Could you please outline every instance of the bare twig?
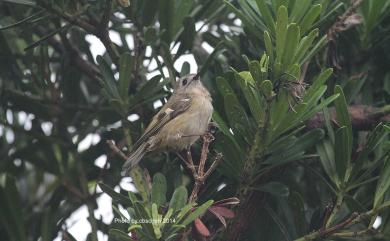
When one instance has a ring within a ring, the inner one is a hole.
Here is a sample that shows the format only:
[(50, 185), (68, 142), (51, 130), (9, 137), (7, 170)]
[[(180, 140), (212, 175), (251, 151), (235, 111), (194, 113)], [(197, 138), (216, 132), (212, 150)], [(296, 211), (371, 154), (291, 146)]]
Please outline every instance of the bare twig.
[(106, 0), (105, 8), (103, 14), (102, 18), (100, 22), (100, 28), (103, 29), (103, 28), (108, 29), (108, 24), (109, 22), (112, 9), (112, 0)]
[(71, 184), (66, 180), (65, 179), (62, 183), (62, 184), (65, 188), (66, 189), (75, 196), (81, 200), (86, 200), (87, 198), (79, 189)]
[[(334, 235), (337, 236), (337, 233), (343, 229), (350, 226), (354, 224), (358, 221), (362, 221), (363, 216), (367, 214), (363, 214), (359, 215), (358, 213), (352, 213), (348, 218), (341, 222), (331, 227), (325, 229), (321, 229), (305, 236), (297, 239), (294, 241), (305, 241), (321, 239), (329, 237)], [(357, 234), (357, 232), (354, 233)]]
[(80, 19), (79, 15), (85, 12), (83, 10), (81, 13), (74, 15), (74, 16), (62, 11), (57, 9), (53, 7), (49, 4), (42, 1), (40, 2), (40, 6), (47, 10), (48, 11), (66, 20), (72, 24), (74, 24), (80, 27), (86, 31), (93, 34), (94, 33), (96, 32), (96, 27), (85, 21), (81, 18)]
[(87, 32), (96, 36), (101, 40), (112, 60), (114, 64), (118, 66), (119, 59), (119, 55), (109, 36), (108, 29), (108, 24), (112, 9), (112, 0), (106, 0), (106, 6), (102, 18), (98, 27), (93, 26), (93, 25), (79, 17), (84, 11), (75, 15), (71, 15), (65, 12), (63, 12), (53, 7), (49, 4), (43, 2), (39, 5), (48, 11), (64, 19), (70, 23), (78, 26), (83, 29)]
[(365, 221), (381, 212), (390, 208), (390, 201), (386, 201), (386, 202), (376, 209), (373, 209), (364, 213), (359, 214), (357, 213), (352, 213), (348, 218), (341, 222), (333, 226), (329, 227), (325, 229), (321, 229), (309, 234), (295, 240), (296, 241), (306, 241), (322, 239), (328, 237), (356, 237), (368, 234), (373, 231), (371, 229), (367, 229), (359, 231), (351, 232), (338, 232), (355, 224)]
[(203, 142), (199, 164), (197, 168), (195, 166), (193, 161), (192, 156), (190, 151), (187, 152), (187, 160), (184, 160), (184, 162), (189, 170), (190, 170), (193, 176), (195, 182), (194, 187), (191, 194), (189, 198), (189, 202), (194, 202), (197, 200), (198, 194), (205, 181), (211, 174), (215, 169), (222, 159), (222, 154), (218, 153), (213, 162), (207, 171), (205, 173), (205, 166), (208, 155), (210, 143), (214, 140), (214, 136), (209, 132), (202, 136)]
[[(83, 59), (81, 56), (82, 56), (81, 52), (75, 46), (70, 43), (68, 44), (64, 42), (66, 34), (61, 34), (63, 44), (58, 40), (57, 39), (52, 37), (46, 40), (49, 44), (49, 45), (53, 47), (55, 51), (62, 55), (63, 54), (67, 51), (69, 52), (71, 60), (75, 63), (71, 66), (73, 66), (79, 70), (92, 79), (98, 81), (98, 70), (95, 65), (94, 65), (88, 61)], [(41, 36), (43, 36), (47, 35), (46, 31), (42, 26), (38, 26), (36, 29), (37, 33)]]
[(191, 152), (189, 149), (186, 154), (187, 154), (187, 160), (185, 162), (187, 166), (191, 171), (194, 177), (196, 175), (196, 171), (195, 167), (191, 153)]
[(335, 68), (340, 70), (343, 67), (339, 64), (341, 60), (337, 53), (338, 53), (336, 40), (338, 36), (341, 32), (345, 31), (350, 28), (361, 23), (362, 19), (356, 12), (358, 7), (363, 3), (363, 0), (355, 0), (352, 4), (341, 16), (339, 16), (337, 21), (328, 29), (327, 34), (328, 46), (326, 51), (328, 59)]
[(110, 17), (112, 10), (112, 0), (106, 0), (106, 4), (103, 15), (98, 28), (97, 27), (95, 35), (101, 40), (101, 41), (105, 47), (114, 64), (118, 67), (119, 61), (119, 54), (117, 50), (111, 40), (109, 36), (109, 30), (108, 26)]
[(334, 206), (331, 202), (330, 204), (326, 206), (326, 211), (325, 216), (323, 220), (323, 224), (321, 230), (325, 230), (326, 226), (326, 224), (327, 224), (331, 214), (332, 213), (334, 209)]
[(338, 33), (343, 31), (345, 30), (345, 26), (344, 26), (347, 19), (355, 13), (358, 7), (362, 4), (364, 0), (357, 0), (352, 2), (354, 3), (340, 16), (339, 16), (337, 21), (331, 26), (327, 32), (327, 34), (328, 40), (333, 41), (334, 41)]
[(107, 143), (109, 147), (114, 153), (118, 155), (125, 161), (127, 160), (127, 156), (118, 148), (112, 140), (108, 140)]
[(217, 153), (217, 154), (213, 162), (209, 168), (206, 172), (204, 176), (205, 178), (206, 179), (207, 179), (219, 164), (222, 160), (223, 155), (221, 154), (223, 153)]

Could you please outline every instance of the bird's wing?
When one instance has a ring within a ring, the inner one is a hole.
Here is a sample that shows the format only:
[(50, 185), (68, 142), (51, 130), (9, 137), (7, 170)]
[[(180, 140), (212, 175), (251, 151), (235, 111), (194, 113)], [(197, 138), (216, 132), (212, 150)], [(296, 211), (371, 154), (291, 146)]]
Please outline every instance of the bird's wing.
[(150, 137), (154, 135), (164, 126), (170, 121), (187, 110), (190, 106), (192, 101), (190, 97), (183, 95), (178, 96), (172, 96), (159, 112), (155, 116), (152, 121), (146, 129), (144, 133), (136, 143), (134, 144), (133, 149), (134, 150)]

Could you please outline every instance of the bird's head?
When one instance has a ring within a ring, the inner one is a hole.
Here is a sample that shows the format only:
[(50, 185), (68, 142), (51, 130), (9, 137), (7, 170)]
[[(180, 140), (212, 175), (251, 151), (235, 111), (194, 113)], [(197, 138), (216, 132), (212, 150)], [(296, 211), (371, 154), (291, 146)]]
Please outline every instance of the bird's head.
[(190, 74), (180, 78), (176, 83), (174, 87), (174, 93), (190, 93), (195, 91), (199, 89), (204, 89), (203, 85), (200, 80), (199, 74)]

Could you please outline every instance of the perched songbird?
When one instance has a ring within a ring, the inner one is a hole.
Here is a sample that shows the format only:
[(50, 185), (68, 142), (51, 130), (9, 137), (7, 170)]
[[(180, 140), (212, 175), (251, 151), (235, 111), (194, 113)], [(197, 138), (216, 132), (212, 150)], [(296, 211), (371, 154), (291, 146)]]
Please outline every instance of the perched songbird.
[(152, 151), (175, 150), (179, 151), (188, 148), (202, 135), (206, 133), (211, 117), (213, 111), (212, 100), (208, 91), (203, 85), (200, 80), (199, 75), (191, 74), (179, 79), (175, 84), (173, 93), (167, 102), (154, 117), (142, 136), (134, 145), (130, 155), (122, 168), (122, 175), (126, 175), (132, 167), (139, 163), (139, 162), (145, 154)]

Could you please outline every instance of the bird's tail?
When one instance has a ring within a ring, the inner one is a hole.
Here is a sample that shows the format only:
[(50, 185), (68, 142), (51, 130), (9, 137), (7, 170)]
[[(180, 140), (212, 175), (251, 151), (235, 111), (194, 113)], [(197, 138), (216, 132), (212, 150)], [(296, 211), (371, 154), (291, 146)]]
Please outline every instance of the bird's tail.
[(122, 176), (126, 176), (133, 167), (139, 163), (139, 162), (147, 152), (146, 150), (149, 145), (148, 143), (142, 143), (137, 149), (133, 151), (124, 164), (122, 168), (121, 174)]

